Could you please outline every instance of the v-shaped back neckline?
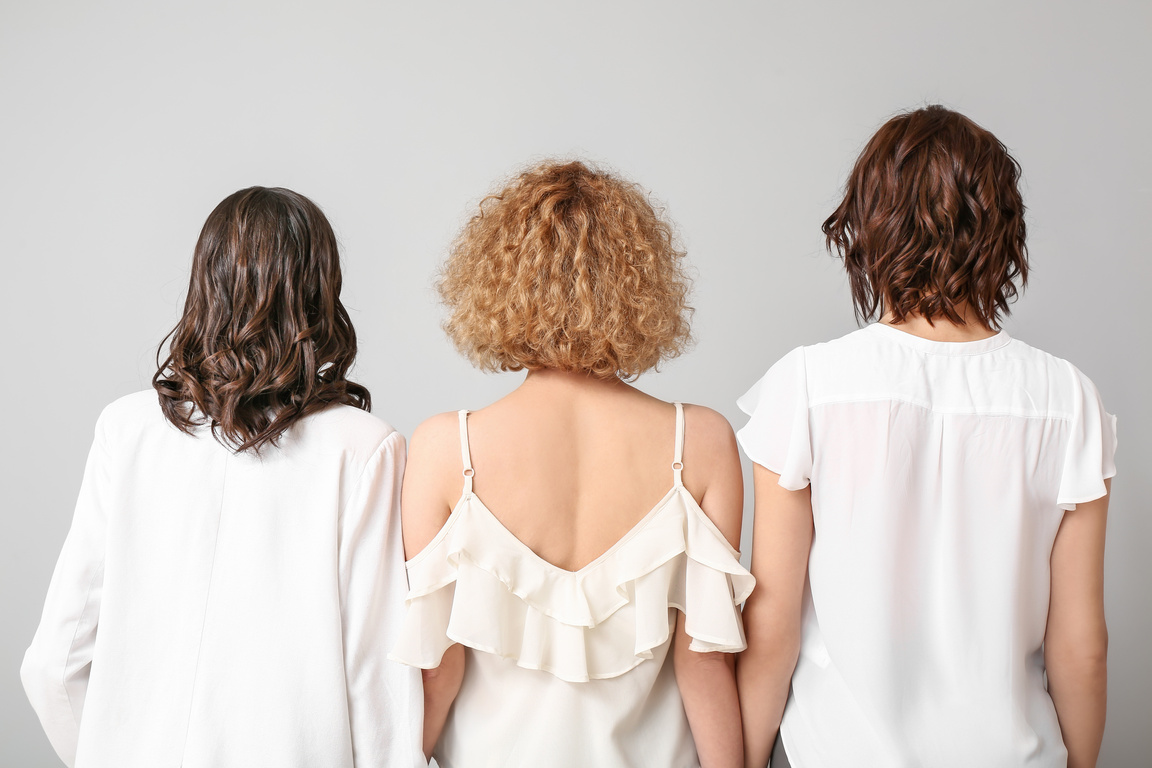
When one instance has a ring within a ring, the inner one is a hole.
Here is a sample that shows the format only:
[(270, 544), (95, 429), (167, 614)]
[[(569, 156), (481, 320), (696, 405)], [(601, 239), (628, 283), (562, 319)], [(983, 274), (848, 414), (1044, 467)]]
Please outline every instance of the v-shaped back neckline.
[[(579, 577), (588, 573), (607, 560), (638, 534), (647, 528), (652, 521), (659, 517), (661, 512), (668, 507), (669, 502), (681, 490), (691, 498), (682, 485), (674, 485), (657, 504), (650, 509), (641, 519), (603, 552), (591, 561), (575, 570), (568, 569), (555, 564), (540, 555), (511, 531), (473, 491), (462, 495), (452, 515), (456, 515), (459, 508), (466, 506), (471, 502), (480, 508), (484, 517), (488, 519), (499, 532), (534, 561), (547, 568), (569, 576)], [(692, 503), (697, 505), (693, 497)]]
[(561, 567), (541, 556), (507, 527), (472, 489), (475, 472), (472, 466), (468, 437), (467, 416), (469, 412), (466, 408), (459, 411), (460, 441), (464, 483), (462, 493), (441, 531), (446, 531), (454, 518), (458, 517), (461, 509), (474, 502), (501, 533), (535, 562), (551, 570), (574, 577), (582, 576), (606, 561), (639, 533), (668, 506), (670, 500), (680, 493), (688, 497), (688, 502), (703, 514), (698, 502), (687, 491), (682, 482), (684, 430), (683, 404), (675, 401), (676, 424), (673, 461), (671, 467), (673, 471), (673, 483), (664, 496), (618, 539), (603, 552), (588, 563), (574, 570)]

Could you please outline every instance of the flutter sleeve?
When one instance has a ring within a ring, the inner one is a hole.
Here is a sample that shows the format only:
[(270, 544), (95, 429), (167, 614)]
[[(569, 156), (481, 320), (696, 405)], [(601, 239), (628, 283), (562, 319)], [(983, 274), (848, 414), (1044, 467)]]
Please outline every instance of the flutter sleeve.
[(810, 435), (806, 369), (804, 347), (798, 347), (783, 357), (736, 402), (741, 410), (749, 416), (749, 420), (737, 435), (741, 448), (751, 460), (779, 475), (779, 484), (787, 490), (799, 490), (809, 485), (812, 468), (812, 451)]
[(1072, 419), (1064, 457), (1057, 504), (1065, 510), (1074, 510), (1077, 504), (1092, 501), (1107, 495), (1107, 490), (1104, 481), (1116, 475), (1115, 454), (1117, 445), (1116, 417), (1106, 412), (1098, 392), (1090, 379), (1069, 363), (1072, 378), (1073, 404)]

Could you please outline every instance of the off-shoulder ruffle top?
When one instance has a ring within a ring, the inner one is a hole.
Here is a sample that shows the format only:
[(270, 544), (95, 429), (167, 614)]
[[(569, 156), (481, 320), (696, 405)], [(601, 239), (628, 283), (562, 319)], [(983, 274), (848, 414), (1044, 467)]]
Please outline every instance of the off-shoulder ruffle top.
[(677, 403), (673, 483), (667, 494), (628, 533), (602, 555), (578, 571), (568, 571), (543, 560), (505, 528), (472, 490), (472, 470), (467, 437), (467, 411), (459, 412), (465, 490), (436, 539), (408, 562), (407, 614), (392, 659), (424, 669), (437, 667), (446, 649), (456, 642), (468, 648), (465, 680), (435, 754), (445, 768), (478, 765), (697, 765), (668, 654), (677, 609), (684, 613), (692, 651), (739, 652), (746, 646), (738, 607), (753, 589), (754, 578), (739, 562), (739, 555), (682, 484), (683, 408)]

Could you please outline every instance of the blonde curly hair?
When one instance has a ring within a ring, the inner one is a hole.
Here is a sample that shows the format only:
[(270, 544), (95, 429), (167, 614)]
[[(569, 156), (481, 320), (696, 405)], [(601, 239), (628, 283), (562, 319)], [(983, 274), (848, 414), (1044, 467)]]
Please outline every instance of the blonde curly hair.
[(443, 327), (458, 349), (478, 368), (489, 371), (549, 368), (587, 373), (596, 377), (632, 379), (681, 353), (690, 341), (688, 294), (691, 283), (683, 271), (684, 252), (678, 249), (672, 224), (657, 212), (639, 186), (579, 162), (546, 162), (520, 174), (500, 192), (486, 197), (453, 244), (436, 286), (449, 314)]

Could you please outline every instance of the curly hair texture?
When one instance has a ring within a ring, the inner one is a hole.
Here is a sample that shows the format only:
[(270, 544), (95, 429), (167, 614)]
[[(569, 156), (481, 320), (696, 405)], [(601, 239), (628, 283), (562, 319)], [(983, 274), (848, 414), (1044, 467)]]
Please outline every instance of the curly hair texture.
[(1023, 201), (1018, 187), (1020, 167), (997, 137), (957, 112), (935, 105), (893, 117), (874, 135), (858, 159), (848, 181), (843, 201), (822, 226), (828, 248), (842, 258), (849, 275), (856, 316), (866, 321), (888, 311), (896, 323), (915, 315), (963, 324), (962, 312), (967, 305), (987, 329), (999, 329), (1001, 317), (1010, 314), (1010, 303), (1027, 283), (1028, 267)]
[[(158, 369), (152, 380), (166, 419), (186, 434), (208, 423), (217, 440), (239, 452), (276, 444), (285, 431), (302, 418), (336, 403), (370, 410), (369, 390), (345, 378), (357, 351), (355, 331), (339, 298), (342, 282), (337, 241), (328, 221), (315, 203), (288, 189), (253, 187), (236, 192), (220, 203), (207, 219), (196, 245), (189, 287), (182, 318), (157, 349)], [(165, 343), (170, 341), (168, 356), (160, 363)]]
[(438, 291), (450, 314), (443, 326), (459, 350), (478, 368), (490, 371), (547, 368), (629, 380), (680, 354), (690, 341), (688, 294), (690, 283), (682, 268), (684, 253), (677, 248), (672, 224), (653, 208), (647, 196), (638, 186), (579, 162), (547, 162), (522, 173), (500, 192), (486, 197), (454, 243), (439, 276)]

